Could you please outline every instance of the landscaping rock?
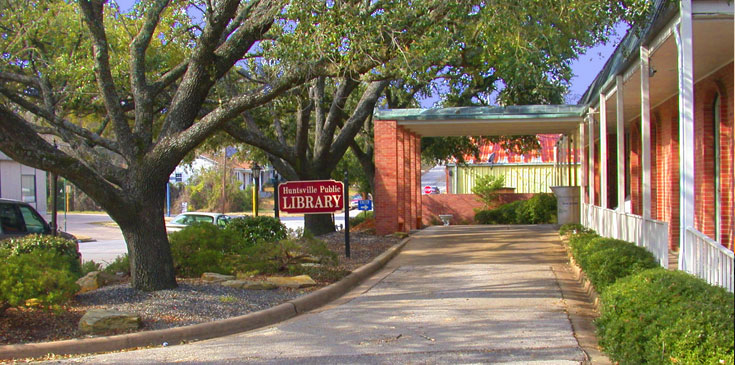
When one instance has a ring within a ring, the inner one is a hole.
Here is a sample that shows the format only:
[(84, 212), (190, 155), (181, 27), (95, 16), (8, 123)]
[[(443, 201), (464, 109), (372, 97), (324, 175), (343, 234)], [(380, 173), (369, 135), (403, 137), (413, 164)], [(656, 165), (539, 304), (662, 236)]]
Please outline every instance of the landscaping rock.
[(105, 333), (115, 331), (137, 329), (142, 326), (141, 318), (138, 314), (112, 310), (96, 309), (91, 309), (84, 314), (79, 323), (79, 329), (85, 333)]
[(120, 277), (100, 271), (93, 271), (82, 277), (75, 282), (81, 287), (77, 294), (88, 292), (99, 288), (105, 286), (118, 283), (124, 279)]
[(275, 284), (265, 281), (240, 280), (231, 280), (220, 283), (221, 285), (229, 287), (250, 290), (270, 290), (278, 288)]
[(226, 275), (215, 273), (206, 272), (202, 274), (201, 279), (205, 281), (214, 282), (220, 282), (232, 280), (235, 280), (235, 276), (231, 275)]
[(306, 275), (299, 275), (301, 276), (289, 277), (271, 277), (267, 278), (267, 281), (274, 284), (279, 287), (292, 288), (302, 288), (309, 287), (317, 285), (317, 284), (310, 276)]

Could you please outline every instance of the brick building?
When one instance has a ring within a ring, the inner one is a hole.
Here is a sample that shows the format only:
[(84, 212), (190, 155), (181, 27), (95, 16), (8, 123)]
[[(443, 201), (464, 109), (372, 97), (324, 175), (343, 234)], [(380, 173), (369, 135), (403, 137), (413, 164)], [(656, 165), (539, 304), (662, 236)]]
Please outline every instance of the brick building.
[(375, 114), (376, 185), (376, 226), (379, 233), (410, 230), (418, 227), (422, 206), (417, 173), (421, 136), (492, 135), (558, 133), (564, 135), (561, 146), (580, 151), (582, 223), (607, 236), (623, 238), (648, 247), (666, 267), (668, 249), (680, 250), (694, 242), (707, 241), (728, 249), (731, 258), (735, 231), (734, 122), (735, 98), (733, 64), (734, 4), (727, 1), (684, 0), (678, 2), (656, 1), (656, 11), (648, 22), (629, 32), (577, 105), (492, 108), (453, 108), (430, 110), (384, 110)]

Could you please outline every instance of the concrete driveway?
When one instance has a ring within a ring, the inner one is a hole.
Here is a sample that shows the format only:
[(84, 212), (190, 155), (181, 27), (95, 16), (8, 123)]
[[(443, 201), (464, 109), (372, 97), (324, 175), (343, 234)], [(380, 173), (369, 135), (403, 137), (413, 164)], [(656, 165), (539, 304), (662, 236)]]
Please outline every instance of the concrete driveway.
[(417, 233), (400, 254), (380, 272), (344, 297), (318, 311), (299, 316), (272, 327), (202, 342), (68, 360), (74, 362), (148, 363), (153, 362), (171, 362), (332, 364), (459, 363), (571, 364), (583, 363), (589, 358), (575, 336), (570, 319), (569, 299), (562, 296), (562, 287), (570, 284), (560, 282), (558, 270), (565, 264), (565, 256), (555, 230), (549, 226), (452, 226), (429, 228)]

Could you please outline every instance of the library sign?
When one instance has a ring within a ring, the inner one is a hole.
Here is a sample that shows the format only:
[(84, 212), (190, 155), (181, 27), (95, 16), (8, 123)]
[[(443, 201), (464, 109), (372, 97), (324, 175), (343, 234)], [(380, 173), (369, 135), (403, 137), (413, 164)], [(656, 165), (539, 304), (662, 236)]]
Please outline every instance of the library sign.
[(314, 181), (291, 181), (284, 183), (278, 185), (278, 198), (279, 210), (284, 212), (302, 214), (331, 213), (338, 211), (344, 210), (344, 183), (332, 180), (316, 180)]

